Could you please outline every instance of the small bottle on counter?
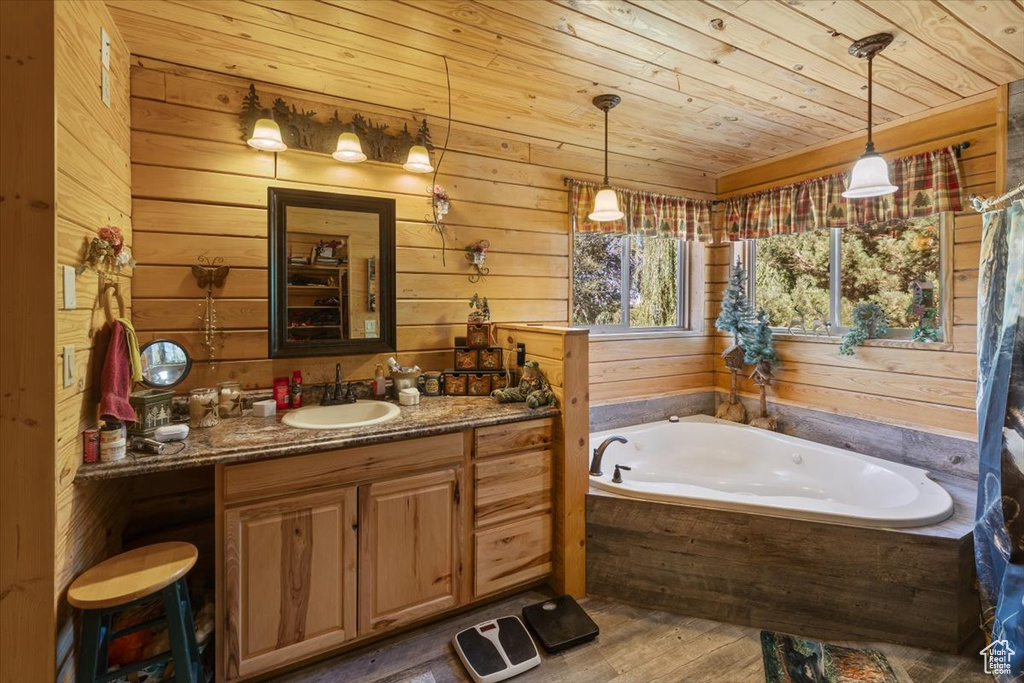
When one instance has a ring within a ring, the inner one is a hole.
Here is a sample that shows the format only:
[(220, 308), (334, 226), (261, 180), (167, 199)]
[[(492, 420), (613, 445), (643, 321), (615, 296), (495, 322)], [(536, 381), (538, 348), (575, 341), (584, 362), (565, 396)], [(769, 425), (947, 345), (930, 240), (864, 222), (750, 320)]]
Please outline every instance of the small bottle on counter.
[(125, 429), (123, 424), (119, 422), (108, 422), (101, 428), (99, 438), (99, 453), (100, 461), (105, 462), (111, 462), (123, 459), (126, 455), (126, 448)]
[(198, 388), (190, 390), (189, 401), (190, 428), (204, 428), (216, 426), (219, 422), (218, 399), (218, 391), (213, 388)]
[(293, 372), (293, 374), (290, 389), (291, 408), (300, 408), (302, 405), (302, 394), (303, 390), (302, 381), (302, 376), (301, 371), (297, 370)]
[(384, 373), (383, 365), (377, 363), (376, 367), (373, 385), (373, 389), (375, 398), (383, 400), (386, 394), (386, 379)]
[(217, 384), (218, 398), (218, 412), (220, 418), (230, 418), (241, 417), (243, 413), (242, 408), (243, 403), (242, 398), (241, 383), (237, 381), (224, 381)]
[(277, 410), (286, 410), (289, 406), (289, 383), (287, 377), (279, 377), (274, 379), (273, 390), (273, 396), (276, 402), (276, 406)]

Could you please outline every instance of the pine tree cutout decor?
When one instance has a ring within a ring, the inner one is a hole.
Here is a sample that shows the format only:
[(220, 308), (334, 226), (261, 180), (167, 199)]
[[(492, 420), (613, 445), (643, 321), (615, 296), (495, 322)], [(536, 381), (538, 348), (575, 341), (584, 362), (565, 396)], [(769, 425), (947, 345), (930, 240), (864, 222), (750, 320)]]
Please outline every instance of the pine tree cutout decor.
[(772, 382), (774, 370), (780, 365), (780, 359), (774, 347), (772, 331), (765, 311), (762, 307), (757, 314), (755, 323), (747, 327), (744, 337), (745, 355), (745, 362), (754, 366), (750, 377), (760, 388), (760, 416), (750, 421), (749, 425), (773, 431), (777, 431), (777, 419), (773, 416), (769, 416), (767, 412), (766, 393), (767, 386)]
[(720, 404), (716, 411), (716, 418), (743, 423), (746, 419), (746, 412), (743, 404), (739, 402), (737, 394), (738, 374), (744, 365), (745, 350), (741, 341), (745, 329), (749, 326), (752, 313), (746, 295), (747, 275), (738, 258), (732, 268), (728, 284), (723, 297), (720, 314), (715, 323), (716, 330), (733, 334), (733, 343), (722, 353), (722, 357), (731, 374), (730, 391), (728, 401)]

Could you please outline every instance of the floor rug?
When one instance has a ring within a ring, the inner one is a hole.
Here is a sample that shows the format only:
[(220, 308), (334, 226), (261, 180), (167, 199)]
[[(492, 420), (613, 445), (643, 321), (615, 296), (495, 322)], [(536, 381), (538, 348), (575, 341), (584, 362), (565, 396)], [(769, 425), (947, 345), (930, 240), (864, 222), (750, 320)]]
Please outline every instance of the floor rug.
[(876, 650), (855, 649), (770, 631), (761, 631), (761, 640), (766, 683), (898, 683), (898, 679), (884, 655)]

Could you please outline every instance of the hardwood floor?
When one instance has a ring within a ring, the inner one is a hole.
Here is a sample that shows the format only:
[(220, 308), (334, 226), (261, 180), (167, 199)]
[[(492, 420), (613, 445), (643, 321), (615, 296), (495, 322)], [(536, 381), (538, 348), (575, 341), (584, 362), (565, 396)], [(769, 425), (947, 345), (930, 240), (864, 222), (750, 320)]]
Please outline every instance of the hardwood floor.
[[(542, 653), (542, 665), (514, 679), (521, 683), (642, 683), (678, 681), (736, 683), (764, 681), (764, 677), (758, 629), (656, 611), (602, 598), (588, 598), (580, 602), (602, 630), (597, 640), (550, 657)], [(545, 599), (552, 594), (542, 590), (533, 590), (397, 636), (275, 679), (288, 682), (321, 683), (344, 681), (348, 683), (446, 683), (471, 681), (450, 645), (451, 638), (459, 630), (488, 619), (510, 614), (519, 614), (523, 606)], [(885, 653), (903, 683), (990, 683), (991, 678), (983, 674), (981, 659), (955, 656), (891, 644), (875, 643), (870, 646)]]

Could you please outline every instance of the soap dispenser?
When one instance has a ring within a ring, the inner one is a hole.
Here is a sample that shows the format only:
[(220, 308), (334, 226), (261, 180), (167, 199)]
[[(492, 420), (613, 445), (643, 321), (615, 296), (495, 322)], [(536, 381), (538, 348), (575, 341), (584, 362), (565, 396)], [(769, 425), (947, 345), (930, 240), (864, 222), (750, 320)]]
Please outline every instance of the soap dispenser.
[(374, 395), (377, 400), (384, 400), (386, 393), (386, 381), (382, 364), (377, 364), (376, 366), (373, 387)]

